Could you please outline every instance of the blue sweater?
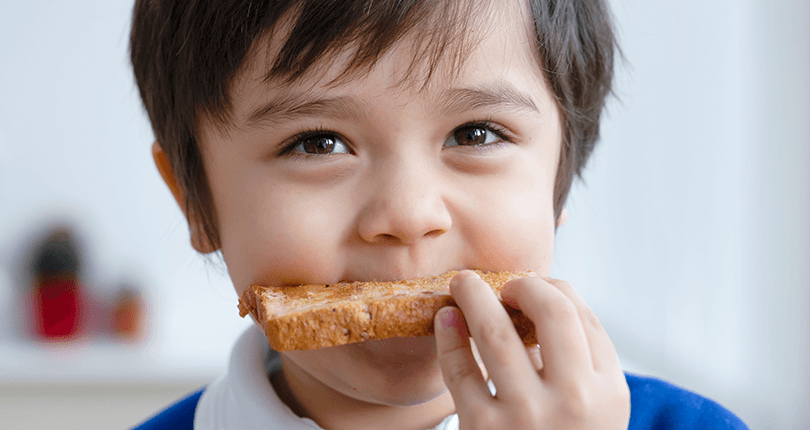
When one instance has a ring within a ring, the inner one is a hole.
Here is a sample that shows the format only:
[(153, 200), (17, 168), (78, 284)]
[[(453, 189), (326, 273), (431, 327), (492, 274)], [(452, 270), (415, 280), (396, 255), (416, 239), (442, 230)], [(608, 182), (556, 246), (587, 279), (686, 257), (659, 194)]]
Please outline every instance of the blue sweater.
[[(629, 430), (682, 430), (691, 429), (702, 430), (725, 429), (749, 429), (742, 421), (729, 411), (715, 402), (661, 380), (627, 373), (626, 378), (631, 394), (631, 412)], [(135, 428), (135, 430), (178, 430), (193, 429), (193, 421), (196, 407), (203, 390), (199, 390), (176, 403), (157, 415)]]

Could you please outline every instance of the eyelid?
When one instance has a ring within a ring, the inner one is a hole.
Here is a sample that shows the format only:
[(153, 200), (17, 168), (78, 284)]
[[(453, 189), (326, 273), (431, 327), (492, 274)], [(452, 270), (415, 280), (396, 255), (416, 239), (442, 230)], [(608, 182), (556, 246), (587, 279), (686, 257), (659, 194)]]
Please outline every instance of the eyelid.
[(353, 149), (346, 138), (341, 134), (332, 130), (320, 126), (312, 128), (307, 128), (300, 131), (288, 138), (280, 144), (281, 148), (275, 153), (276, 157), (295, 156), (311, 157), (314, 156), (322, 157), (330, 154), (319, 154), (321, 155), (300, 153), (294, 150), (302, 141), (313, 137), (325, 135), (331, 135), (336, 137), (348, 147), (350, 153), (354, 153)]
[(491, 120), (475, 121), (471, 126), (480, 126), (483, 128), (488, 128), (493, 132), (500, 138), (507, 142), (514, 143), (514, 139), (511, 135), (512, 133), (505, 127)]
[[(275, 155), (277, 157), (287, 157), (291, 156), (314, 157), (312, 156), (322, 157), (329, 154), (322, 154), (320, 155), (300, 153), (294, 150), (303, 140), (317, 136), (324, 135), (331, 135), (336, 137), (344, 143), (348, 148), (351, 153), (355, 153), (348, 139), (341, 134), (333, 130), (320, 126), (315, 127), (305, 128), (286, 139), (280, 144), (280, 148)], [(508, 143), (515, 143), (516, 140), (513, 133), (506, 127), (490, 119), (483, 119), (469, 121), (454, 128), (450, 133), (447, 139), (449, 139), (460, 129), (468, 127), (477, 127), (488, 130), (493, 133), (502, 141)], [(494, 144), (480, 145), (483, 146), (489, 146)]]
[[(501, 141), (509, 143), (517, 143), (513, 133), (506, 127), (490, 119), (485, 119), (483, 120), (476, 120), (470, 121), (458, 126), (452, 130), (450, 134), (447, 138), (448, 139), (452, 138), (457, 131), (463, 128), (475, 127), (485, 129), (495, 134)], [(482, 147), (486, 145), (478, 145)]]

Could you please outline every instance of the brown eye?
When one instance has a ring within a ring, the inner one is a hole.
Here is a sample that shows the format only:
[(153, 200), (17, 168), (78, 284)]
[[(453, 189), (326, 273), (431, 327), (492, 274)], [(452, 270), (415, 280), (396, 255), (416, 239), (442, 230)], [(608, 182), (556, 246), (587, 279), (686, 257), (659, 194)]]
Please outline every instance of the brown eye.
[(469, 125), (460, 127), (454, 131), (445, 143), (445, 147), (454, 146), (478, 146), (491, 144), (502, 140), (500, 136), (495, 132), (487, 127), (476, 125)]
[(457, 130), (455, 133), (455, 137), (457, 142), (461, 145), (475, 145), (482, 144), (486, 143), (488, 131), (481, 128), (475, 127), (467, 127)]
[(321, 134), (301, 139), (294, 149), (296, 152), (315, 155), (341, 153), (349, 153), (348, 147), (341, 139), (336, 136), (328, 134)]

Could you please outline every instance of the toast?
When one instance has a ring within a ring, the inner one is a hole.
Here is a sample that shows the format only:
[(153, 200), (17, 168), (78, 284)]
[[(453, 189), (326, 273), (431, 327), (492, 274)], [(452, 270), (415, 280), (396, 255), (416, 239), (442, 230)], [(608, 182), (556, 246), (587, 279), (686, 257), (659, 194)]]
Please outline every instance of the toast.
[[(411, 280), (388, 282), (349, 282), (327, 285), (307, 285), (274, 287), (251, 285), (243, 294), (238, 303), (240, 316), (245, 317), (248, 313), (261, 325), (271, 347), (276, 351), (305, 350), (348, 344), (368, 340), (433, 335), (434, 315), (444, 306), (457, 306), (449, 293), (449, 284), (456, 271), (451, 271), (442, 275)], [(536, 344), (534, 325), (521, 311), (505, 306), (522, 340), (527, 344)], [(510, 279), (528, 275), (530, 272), (489, 272), (475, 271), (491, 286), (499, 297), (502, 286)]]

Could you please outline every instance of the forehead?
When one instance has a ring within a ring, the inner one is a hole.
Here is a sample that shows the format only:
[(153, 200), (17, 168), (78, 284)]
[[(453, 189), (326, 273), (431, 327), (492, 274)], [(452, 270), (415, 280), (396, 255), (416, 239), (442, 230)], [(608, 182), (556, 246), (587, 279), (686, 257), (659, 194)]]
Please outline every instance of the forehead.
[(331, 44), (308, 40), (302, 30), (310, 30), (302, 21), (306, 15), (299, 12), (289, 14), (252, 46), (245, 61), (232, 80), (228, 90), (231, 97), (257, 91), (281, 91), (308, 92), (350, 87), (363, 80), (374, 70), (383, 69), (385, 74), (392, 77), (392, 90), (417, 88), (421, 90), (450, 85), (464, 76), (492, 70), (495, 62), (506, 62), (521, 71), (530, 70), (543, 80), (534, 44), (532, 20), (527, 4), (521, 0), (432, 1), (433, 7), (417, 13), (382, 33), (372, 24), (361, 22), (335, 38), (336, 42)]

